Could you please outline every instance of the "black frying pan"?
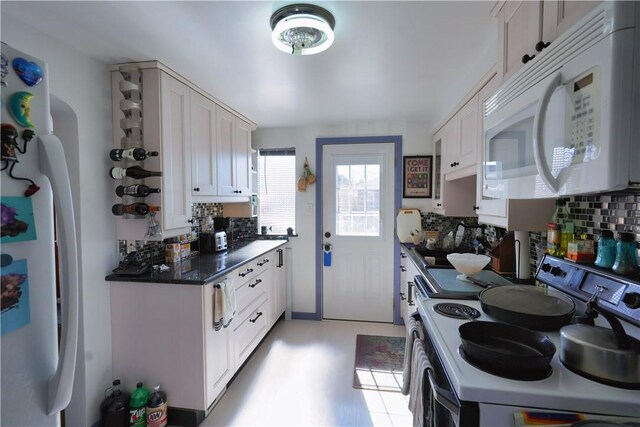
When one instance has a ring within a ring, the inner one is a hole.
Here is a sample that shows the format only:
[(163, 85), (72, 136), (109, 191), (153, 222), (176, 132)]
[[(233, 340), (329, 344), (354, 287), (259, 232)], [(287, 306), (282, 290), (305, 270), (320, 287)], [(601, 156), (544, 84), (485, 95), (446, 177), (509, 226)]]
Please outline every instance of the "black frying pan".
[(541, 333), (520, 327), (497, 322), (477, 321), (472, 321), (462, 324), (459, 329), (463, 352), (475, 363), (503, 375), (528, 376), (534, 377), (548, 372), (551, 361), (557, 348), (549, 338)]
[(505, 285), (507, 286), (488, 287), (479, 293), (482, 310), (488, 315), (498, 320), (533, 330), (548, 331), (557, 330), (569, 323), (575, 312), (575, 304), (573, 300), (557, 291), (528, 285)]

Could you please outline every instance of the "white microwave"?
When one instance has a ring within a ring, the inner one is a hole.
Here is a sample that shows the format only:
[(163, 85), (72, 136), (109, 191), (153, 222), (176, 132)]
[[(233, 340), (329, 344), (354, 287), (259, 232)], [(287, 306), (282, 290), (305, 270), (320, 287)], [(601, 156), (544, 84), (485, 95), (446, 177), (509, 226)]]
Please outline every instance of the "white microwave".
[(483, 195), (492, 198), (521, 199), (546, 198), (623, 189), (640, 179), (640, 2), (615, 1), (603, 3), (550, 45), (503, 85), (483, 106), (484, 127), (485, 131), (482, 153), (481, 172)]

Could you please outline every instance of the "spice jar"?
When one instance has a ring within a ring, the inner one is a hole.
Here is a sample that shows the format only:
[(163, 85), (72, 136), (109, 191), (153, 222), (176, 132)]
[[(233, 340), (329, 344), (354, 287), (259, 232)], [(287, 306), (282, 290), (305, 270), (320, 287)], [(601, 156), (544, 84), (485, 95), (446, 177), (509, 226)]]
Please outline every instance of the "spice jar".
[(638, 271), (638, 266), (636, 252), (637, 245), (634, 239), (634, 235), (630, 233), (619, 233), (619, 238), (616, 244), (616, 257), (612, 268), (614, 272), (623, 275), (635, 275)]
[(595, 261), (595, 265), (604, 268), (611, 268), (614, 264), (616, 256), (616, 242), (613, 237), (613, 232), (609, 230), (602, 230), (600, 240), (599, 238), (598, 244), (597, 257)]

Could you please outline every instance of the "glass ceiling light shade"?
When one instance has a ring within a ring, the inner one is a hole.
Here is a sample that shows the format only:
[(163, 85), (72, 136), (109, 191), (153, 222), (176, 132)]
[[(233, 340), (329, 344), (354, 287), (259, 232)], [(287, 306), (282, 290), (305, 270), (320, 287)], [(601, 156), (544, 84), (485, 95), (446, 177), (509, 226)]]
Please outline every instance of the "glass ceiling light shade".
[(333, 28), (335, 27), (335, 20), (332, 14), (325, 9), (311, 4), (294, 4), (279, 9), (271, 16), (270, 23), (272, 30), (272, 41), (277, 48), (287, 53), (303, 55), (309, 55), (321, 52), (329, 48), (334, 40)]

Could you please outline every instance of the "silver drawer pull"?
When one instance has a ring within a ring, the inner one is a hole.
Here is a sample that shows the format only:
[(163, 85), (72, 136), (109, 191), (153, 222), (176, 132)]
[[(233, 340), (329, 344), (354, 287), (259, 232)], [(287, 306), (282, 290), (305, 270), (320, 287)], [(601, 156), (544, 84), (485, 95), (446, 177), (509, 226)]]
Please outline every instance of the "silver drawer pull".
[(263, 313), (261, 312), (257, 312), (257, 316), (253, 319), (249, 319), (249, 320), (251, 323), (255, 323), (259, 317), (263, 315)]
[(262, 279), (257, 279), (255, 283), (248, 285), (250, 288), (254, 288), (255, 287), (262, 282)]
[(239, 274), (240, 277), (244, 277), (249, 274), (253, 272), (254, 270), (252, 268), (248, 268), (244, 273), (239, 273)]

